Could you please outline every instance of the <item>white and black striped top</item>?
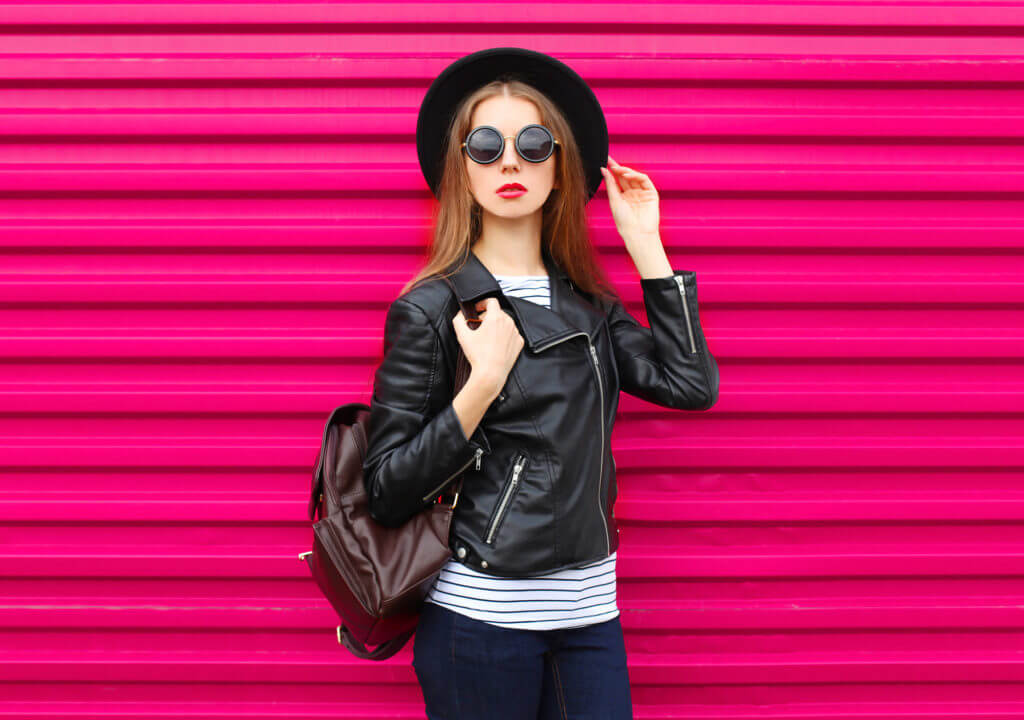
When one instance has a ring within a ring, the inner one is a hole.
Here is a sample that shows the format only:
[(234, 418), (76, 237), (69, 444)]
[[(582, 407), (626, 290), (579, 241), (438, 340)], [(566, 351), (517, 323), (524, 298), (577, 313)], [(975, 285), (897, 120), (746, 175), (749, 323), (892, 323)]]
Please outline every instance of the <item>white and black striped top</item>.
[[(425, 599), (467, 616), (498, 626), (540, 630), (582, 626), (609, 620), (619, 615), (616, 599), (616, 552), (608, 557), (580, 568), (569, 568), (542, 575), (523, 578), (501, 577), (482, 573), (452, 558), (446, 564)], [(550, 289), (547, 275), (494, 275), (504, 294), (529, 300), (550, 308)]]

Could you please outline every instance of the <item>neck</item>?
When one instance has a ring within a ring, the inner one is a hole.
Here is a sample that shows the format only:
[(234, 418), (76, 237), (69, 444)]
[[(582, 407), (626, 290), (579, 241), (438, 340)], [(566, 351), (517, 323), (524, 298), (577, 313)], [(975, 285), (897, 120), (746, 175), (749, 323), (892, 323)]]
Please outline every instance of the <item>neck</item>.
[(493, 236), (482, 237), (474, 243), (471, 249), (483, 265), (494, 275), (546, 275), (547, 270), (542, 257), (539, 235), (535, 236), (517, 237), (513, 236), (497, 239)]

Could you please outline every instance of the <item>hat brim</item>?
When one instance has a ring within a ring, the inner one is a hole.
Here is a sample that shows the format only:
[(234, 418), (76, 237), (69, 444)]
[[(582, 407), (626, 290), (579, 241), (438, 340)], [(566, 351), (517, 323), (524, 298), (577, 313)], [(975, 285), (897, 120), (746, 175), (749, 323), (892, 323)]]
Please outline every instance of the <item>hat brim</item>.
[(416, 131), (417, 154), (421, 170), (433, 194), (438, 197), (447, 137), (457, 106), (466, 95), (505, 72), (514, 72), (551, 99), (564, 114), (574, 134), (583, 162), (588, 202), (594, 196), (603, 178), (600, 168), (606, 165), (608, 153), (608, 132), (603, 110), (589, 85), (568, 65), (546, 54), (524, 48), (512, 47), (498, 47), (481, 50), (462, 57), (445, 68), (430, 85), (420, 107)]

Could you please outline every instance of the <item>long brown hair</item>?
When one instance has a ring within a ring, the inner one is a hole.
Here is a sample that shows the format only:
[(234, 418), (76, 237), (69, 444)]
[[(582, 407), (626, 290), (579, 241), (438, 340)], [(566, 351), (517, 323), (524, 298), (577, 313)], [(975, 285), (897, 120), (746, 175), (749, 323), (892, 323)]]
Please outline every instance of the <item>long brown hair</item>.
[(587, 226), (585, 213), (586, 189), (584, 169), (578, 146), (565, 116), (547, 96), (513, 74), (505, 74), (466, 96), (457, 108), (448, 135), (432, 239), (426, 264), (401, 290), (402, 295), (423, 280), (456, 271), (468, 257), (472, 244), (480, 237), (482, 209), (473, 196), (464, 163), (461, 142), (471, 128), (472, 115), (478, 103), (487, 98), (506, 94), (532, 101), (538, 108), (542, 122), (559, 139), (560, 147), (554, 154), (556, 187), (552, 189), (542, 208), (542, 247), (565, 271), (578, 289), (608, 300), (618, 298), (598, 258)]

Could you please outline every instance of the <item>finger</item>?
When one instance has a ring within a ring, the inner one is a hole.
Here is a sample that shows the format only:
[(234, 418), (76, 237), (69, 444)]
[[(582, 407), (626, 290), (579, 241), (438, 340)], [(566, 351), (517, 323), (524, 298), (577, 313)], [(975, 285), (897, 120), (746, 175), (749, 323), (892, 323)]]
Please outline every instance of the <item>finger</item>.
[(473, 323), (473, 328), (477, 327), (494, 313), (488, 313), (487, 310), (491, 307), (488, 299), (477, 301), (474, 305), (477, 317), (468, 321)]
[(609, 156), (610, 163), (609, 168), (619, 175), (623, 175), (629, 172), (633, 172), (631, 167), (622, 165), (615, 161)]
[(456, 317), (460, 319), (461, 327), (470, 330), (476, 329), (484, 319), (484, 312), (478, 308), (473, 308), (477, 317), (467, 317), (464, 313), (463, 309), (458, 310)]
[(601, 172), (605, 182), (606, 191), (610, 197), (617, 197), (619, 194), (619, 190), (616, 179), (609, 169), (605, 167), (601, 167)]
[(647, 175), (635, 171), (626, 171), (619, 175), (620, 180), (624, 185), (628, 183), (632, 187), (636, 187), (650, 181)]
[(621, 195), (616, 179), (608, 169), (602, 166), (601, 171), (605, 181), (606, 190), (610, 198), (617, 198)]
[(461, 309), (453, 319), (455, 326), (457, 336), (464, 338), (467, 333), (477, 329), (482, 321), (482, 314), (478, 313), (479, 317), (475, 318), (467, 318), (463, 313)]
[(610, 163), (608, 165), (609, 168), (617, 172), (625, 172), (631, 170), (630, 166), (625, 166), (619, 163), (609, 156)]
[(622, 178), (624, 182), (629, 184), (629, 187), (639, 189), (644, 189), (653, 187), (653, 184), (646, 174), (631, 171), (623, 175)]

